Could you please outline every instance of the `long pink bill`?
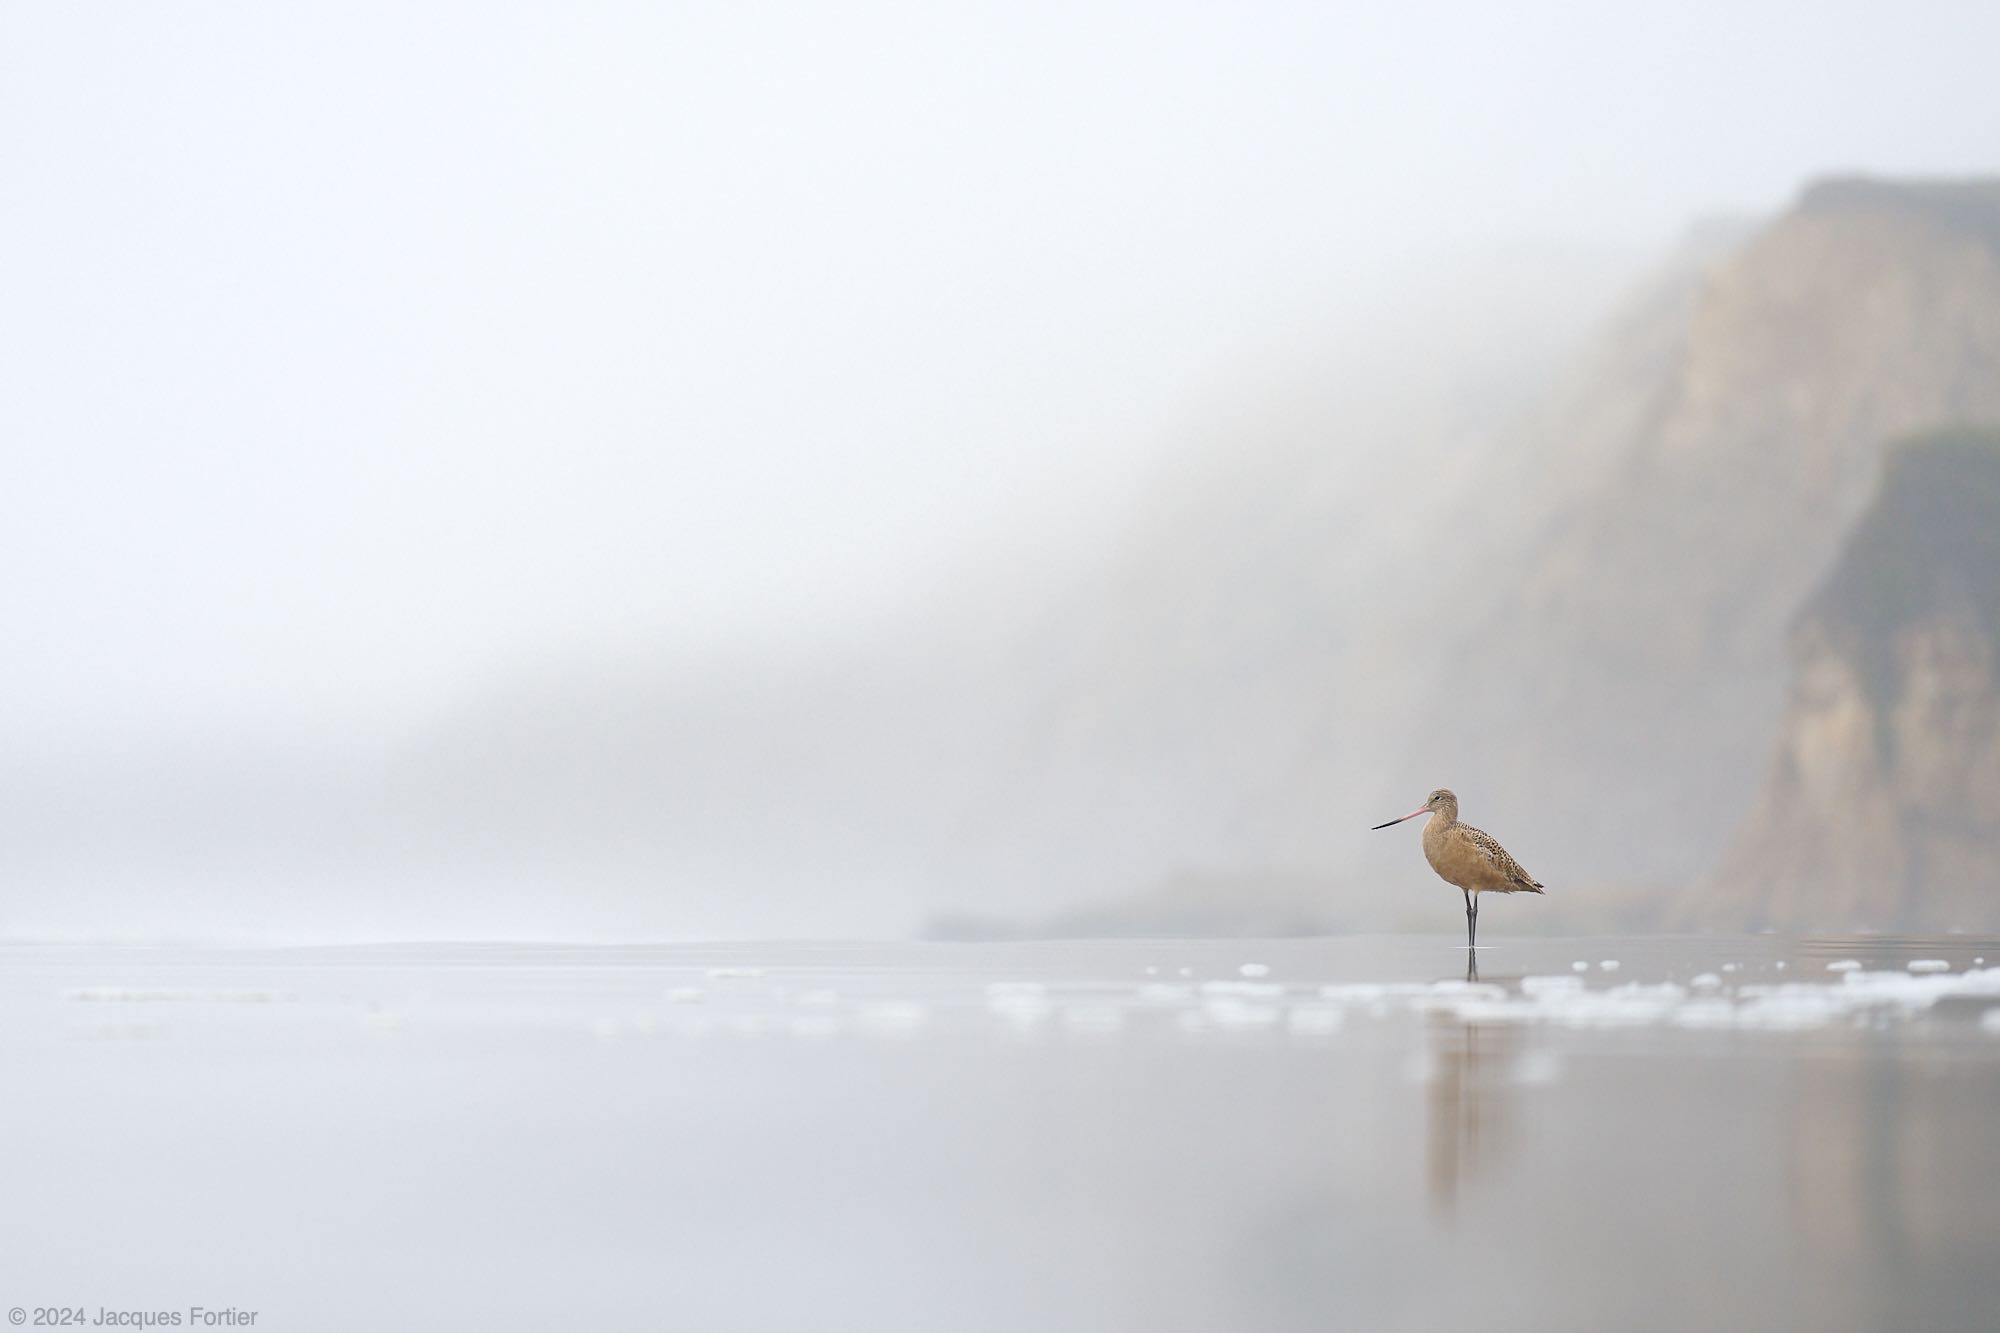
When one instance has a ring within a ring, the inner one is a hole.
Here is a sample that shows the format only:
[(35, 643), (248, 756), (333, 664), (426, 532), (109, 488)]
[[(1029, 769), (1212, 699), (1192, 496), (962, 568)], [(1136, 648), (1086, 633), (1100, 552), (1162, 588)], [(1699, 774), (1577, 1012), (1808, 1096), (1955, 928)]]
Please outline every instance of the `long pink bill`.
[(1427, 813), (1429, 808), (1427, 803), (1408, 814), (1371, 827), (1375, 829), (1386, 828), (1423, 814)]

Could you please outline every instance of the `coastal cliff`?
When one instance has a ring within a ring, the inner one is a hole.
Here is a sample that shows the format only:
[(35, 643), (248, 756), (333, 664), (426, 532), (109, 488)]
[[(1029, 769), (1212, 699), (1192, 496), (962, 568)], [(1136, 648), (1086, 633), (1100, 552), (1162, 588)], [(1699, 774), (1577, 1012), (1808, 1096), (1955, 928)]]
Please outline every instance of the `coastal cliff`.
[(1792, 681), (1777, 746), (1763, 793), (1718, 871), (1691, 899), (1692, 919), (1749, 909), (1756, 923), (1786, 928), (1950, 929), (1989, 925), (2000, 902), (2000, 431), (1955, 430), (1908, 442), (1892, 452), (1878, 497), (1848, 539), (1833, 569), (1807, 603), (1791, 634)]

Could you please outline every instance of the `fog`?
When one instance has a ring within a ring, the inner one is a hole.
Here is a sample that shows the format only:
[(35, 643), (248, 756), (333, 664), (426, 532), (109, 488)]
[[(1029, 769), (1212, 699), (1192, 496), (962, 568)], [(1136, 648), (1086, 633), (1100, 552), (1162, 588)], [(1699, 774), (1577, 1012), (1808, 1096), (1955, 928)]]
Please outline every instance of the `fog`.
[[(1824, 6), (1701, 3), (1646, 8), (1438, 5), (1365, 15), (1319, 5), (1216, 6), (8, 6), (0, 15), (0, 420), (0, 833), (0, 932), (66, 935), (446, 936), (893, 933), (1003, 887), (1039, 911), (1145, 883), (1143, 863), (1017, 832), (984, 781), (1021, 705), (990, 706), (995, 681), (1075, 645), (1062, 597), (1105, 574), (1251, 452), (1315, 451), (1323, 484), (1385, 538), (1329, 582), (1347, 596), (1394, 597), (1381, 554), (1420, 540), (1427, 513), (1398, 468), (1485, 447), (1698, 219), (1770, 215), (1817, 172), (1960, 173), (1991, 169), (1993, 6)], [(915, 667), (902, 722), (949, 753), (869, 754), (881, 727), (837, 680), (896, 695), (880, 667), (941, 644), (994, 679)], [(1397, 814), (1428, 785), (1379, 750), (1352, 755), (1394, 798), (1351, 822)], [(796, 737), (850, 707), (853, 718), (821, 777), (802, 776)], [(915, 848), (884, 851), (894, 819), (837, 804), (896, 770), (878, 804), (906, 809)], [(616, 790), (680, 813), (599, 826)], [(1274, 834), (1267, 861), (1326, 863), (1326, 847)], [(637, 695), (657, 717), (701, 718), (705, 739), (603, 703)], [(947, 768), (969, 796), (928, 809), (918, 793)], [(662, 778), (671, 745), (728, 759)], [(508, 791), (467, 814), (472, 772)], [(1348, 684), (1398, 689), (1396, 660)], [(492, 740), (496, 716), (545, 738)]]

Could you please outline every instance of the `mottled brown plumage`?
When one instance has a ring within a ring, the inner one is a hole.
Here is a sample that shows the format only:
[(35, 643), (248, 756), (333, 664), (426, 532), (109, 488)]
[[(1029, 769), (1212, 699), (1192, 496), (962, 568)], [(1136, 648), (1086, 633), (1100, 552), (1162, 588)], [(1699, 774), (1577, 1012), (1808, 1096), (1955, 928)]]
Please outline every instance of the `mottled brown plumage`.
[(1426, 803), (1433, 816), (1426, 823), (1422, 839), (1425, 856), (1436, 873), (1450, 884), (1470, 892), (1544, 892), (1544, 886), (1534, 879), (1489, 833), (1459, 821), (1457, 797), (1447, 789), (1438, 789)]
[(1482, 892), (1514, 893), (1519, 892), (1544, 893), (1544, 888), (1490, 834), (1459, 821), (1457, 796), (1448, 789), (1437, 789), (1430, 794), (1424, 805), (1410, 814), (1374, 827), (1381, 829), (1425, 813), (1430, 815), (1422, 839), (1425, 857), (1438, 876), (1465, 892), (1469, 947), (1476, 943), (1477, 895)]

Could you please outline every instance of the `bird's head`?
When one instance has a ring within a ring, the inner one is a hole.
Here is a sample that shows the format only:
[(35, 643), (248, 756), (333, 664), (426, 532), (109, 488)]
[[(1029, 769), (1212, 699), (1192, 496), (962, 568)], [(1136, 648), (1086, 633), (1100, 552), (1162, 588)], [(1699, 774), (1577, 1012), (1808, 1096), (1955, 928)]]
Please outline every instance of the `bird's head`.
[(1448, 820), (1456, 820), (1459, 804), (1454, 793), (1448, 789), (1440, 788), (1431, 792), (1424, 804), (1404, 816), (1373, 826), (1377, 829), (1388, 827), (1426, 813), (1441, 815)]

